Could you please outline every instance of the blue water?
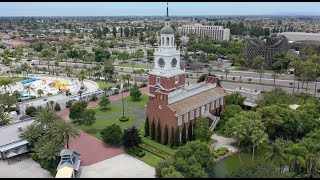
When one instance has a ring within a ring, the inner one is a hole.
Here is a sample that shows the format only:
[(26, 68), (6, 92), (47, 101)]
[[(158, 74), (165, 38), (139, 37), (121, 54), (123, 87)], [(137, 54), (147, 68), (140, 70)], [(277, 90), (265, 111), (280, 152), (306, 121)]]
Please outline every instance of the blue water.
[(21, 83), (24, 84), (28, 84), (28, 83), (36, 81), (36, 79), (32, 78), (34, 79), (27, 79), (22, 81)]

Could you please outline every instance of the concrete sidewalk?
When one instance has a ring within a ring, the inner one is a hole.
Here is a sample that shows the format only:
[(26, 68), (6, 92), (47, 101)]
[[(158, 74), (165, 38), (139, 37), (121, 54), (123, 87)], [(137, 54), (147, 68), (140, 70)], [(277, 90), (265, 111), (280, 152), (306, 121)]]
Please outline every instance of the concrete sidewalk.
[(216, 149), (220, 147), (227, 147), (229, 151), (233, 152), (237, 152), (239, 150), (231, 145), (229, 145), (233, 143), (237, 141), (236, 140), (232, 138), (227, 138), (213, 134), (211, 138), (215, 139), (219, 142), (214, 143), (212, 146), (213, 149)]
[(155, 169), (149, 165), (129, 155), (125, 154), (121, 154), (112, 158), (99, 162), (89, 166), (82, 166), (81, 165), (79, 173), (75, 176), (77, 177), (84, 178), (154, 178), (155, 174)]
[(51, 178), (51, 174), (47, 171), (41, 168), (41, 167), (38, 163), (33, 161), (31, 158), (21, 157), (21, 161), (17, 161), (14, 157), (10, 162), (10, 166), (7, 161), (8, 160), (0, 160), (0, 177), (3, 178)]

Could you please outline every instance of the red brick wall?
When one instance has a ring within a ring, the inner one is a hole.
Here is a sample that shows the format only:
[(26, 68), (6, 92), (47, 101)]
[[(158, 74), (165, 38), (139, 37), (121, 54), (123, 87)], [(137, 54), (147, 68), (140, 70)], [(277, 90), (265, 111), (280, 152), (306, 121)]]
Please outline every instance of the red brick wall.
[[(147, 105), (147, 114), (149, 121), (149, 125), (150, 125), (149, 129), (150, 135), (151, 137), (151, 126), (153, 118), (154, 118), (155, 126), (155, 131), (157, 128), (159, 118), (157, 118), (160, 117), (161, 134), (161, 143), (163, 143), (165, 125), (167, 125), (168, 129), (168, 144), (170, 144), (171, 127), (173, 127), (174, 131), (174, 135), (175, 135), (177, 126), (178, 126), (178, 117), (175, 117), (174, 112), (165, 104), (168, 104), (164, 101), (157, 100), (155, 99), (154, 101), (150, 101)], [(188, 130), (190, 122), (194, 123), (197, 119), (201, 117), (201, 108), (200, 106), (199, 113), (199, 117), (196, 117), (196, 109), (194, 109), (194, 119), (190, 121), (190, 112), (188, 112), (188, 122), (185, 123), (185, 127), (188, 132)], [(218, 115), (221, 110), (222, 110), (224, 105), (221, 107), (216, 108), (215, 106), (213, 110), (211, 110), (211, 104), (210, 102), (209, 108), (210, 108), (209, 112), (214, 115)], [(184, 121), (185, 121), (184, 116), (183, 114), (182, 117), (182, 123), (179, 127), (179, 132), (182, 133)], [(162, 109), (160, 110), (158, 105), (162, 105)], [(154, 134), (157, 135), (157, 132)]]
[[(150, 101), (147, 105), (146, 110), (147, 108), (147, 114), (149, 121), (149, 125), (150, 125), (149, 129), (150, 135), (151, 137), (151, 125), (154, 118), (155, 125), (155, 129), (157, 129), (158, 121), (160, 117), (161, 136), (161, 143), (163, 143), (164, 135), (164, 129), (166, 124), (168, 128), (169, 143), (170, 143), (170, 139), (171, 127), (175, 128), (173, 129), (175, 130), (177, 126), (177, 119), (175, 116), (173, 111), (167, 106), (165, 101), (161, 101), (155, 100), (154, 101)], [(159, 105), (163, 106), (162, 107), (162, 109), (159, 109)]]
[(153, 75), (149, 75), (149, 85), (155, 85), (156, 83), (156, 77)]

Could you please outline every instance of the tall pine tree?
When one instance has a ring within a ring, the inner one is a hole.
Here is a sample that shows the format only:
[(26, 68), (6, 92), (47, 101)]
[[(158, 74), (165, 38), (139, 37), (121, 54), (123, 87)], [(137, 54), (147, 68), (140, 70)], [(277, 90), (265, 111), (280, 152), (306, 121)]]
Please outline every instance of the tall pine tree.
[(157, 131), (157, 137), (156, 138), (157, 142), (161, 143), (161, 130), (160, 123), (160, 119), (158, 120)]
[(185, 124), (184, 122), (182, 133), (182, 144), (185, 144), (186, 142), (186, 131)]
[(171, 130), (170, 139), (170, 146), (173, 147), (174, 147), (174, 130), (172, 126)]
[(154, 118), (151, 125), (151, 139), (154, 140), (155, 140), (155, 129)]
[(149, 125), (148, 116), (146, 119), (145, 125), (144, 129), (145, 127), (145, 137), (149, 136)]
[(115, 26), (114, 28), (113, 26), (112, 33), (114, 37), (115, 39), (116, 37), (117, 31)]
[(175, 134), (175, 146), (179, 146), (180, 144), (180, 133), (179, 128), (178, 126)]
[(164, 143), (162, 144), (167, 145), (168, 143), (168, 129), (166, 124), (164, 131)]
[(192, 123), (190, 122), (188, 129), (188, 141), (192, 141), (193, 140), (192, 137)]
[(123, 27), (121, 25), (120, 30), (120, 36), (122, 39), (123, 35)]

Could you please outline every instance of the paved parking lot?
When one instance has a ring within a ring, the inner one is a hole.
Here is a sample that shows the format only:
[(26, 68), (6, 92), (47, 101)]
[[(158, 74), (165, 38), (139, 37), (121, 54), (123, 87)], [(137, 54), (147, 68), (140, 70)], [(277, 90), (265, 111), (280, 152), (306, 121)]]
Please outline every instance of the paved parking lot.
[(76, 176), (76, 177), (85, 178), (154, 178), (155, 173), (155, 169), (151, 166), (127, 154), (122, 154), (112, 158), (93, 164), (89, 166), (81, 166), (79, 172)]
[(39, 164), (35, 162), (30, 158), (25, 157), (21, 157), (21, 161), (17, 161), (17, 159), (14, 159), (10, 160), (10, 165), (9, 165), (7, 160), (0, 160), (0, 178), (51, 178), (51, 176), (49, 172), (41, 168)]

